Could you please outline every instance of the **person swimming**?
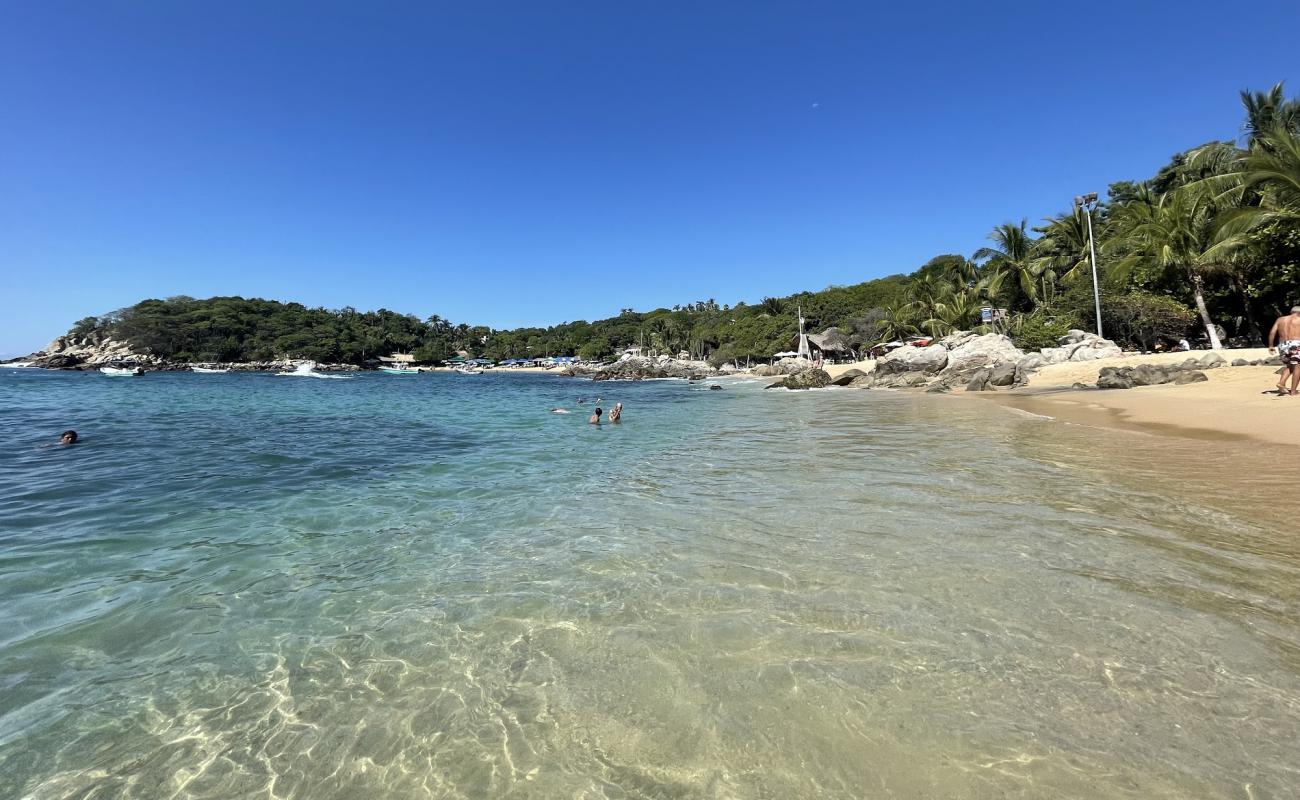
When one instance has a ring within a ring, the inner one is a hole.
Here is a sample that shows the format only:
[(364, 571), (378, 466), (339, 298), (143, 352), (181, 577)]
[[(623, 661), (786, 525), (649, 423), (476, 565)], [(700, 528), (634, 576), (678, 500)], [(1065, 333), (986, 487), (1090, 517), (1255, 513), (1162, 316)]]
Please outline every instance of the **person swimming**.
[(599, 425), (601, 421), (601, 416), (603, 412), (600, 407), (596, 407), (593, 413), (589, 419), (589, 424)]
[(572, 413), (566, 409), (562, 408), (553, 408), (550, 413), (561, 414), (567, 414)]
[(622, 409), (622, 403), (618, 402), (611, 411), (607, 419), (612, 423), (616, 423), (620, 422)]
[(67, 430), (60, 435), (59, 444), (64, 446), (74, 444), (78, 441), (78, 433), (74, 430)]

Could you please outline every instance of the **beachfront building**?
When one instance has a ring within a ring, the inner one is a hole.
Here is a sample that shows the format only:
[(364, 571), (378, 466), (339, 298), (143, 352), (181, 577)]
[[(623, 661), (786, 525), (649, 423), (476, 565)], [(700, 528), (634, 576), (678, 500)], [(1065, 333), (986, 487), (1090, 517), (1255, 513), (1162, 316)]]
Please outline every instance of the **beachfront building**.
[(792, 342), (792, 350), (796, 355), (815, 360), (820, 359), (833, 362), (853, 359), (854, 355), (849, 336), (839, 329), (832, 326), (819, 334), (801, 334), (799, 338)]

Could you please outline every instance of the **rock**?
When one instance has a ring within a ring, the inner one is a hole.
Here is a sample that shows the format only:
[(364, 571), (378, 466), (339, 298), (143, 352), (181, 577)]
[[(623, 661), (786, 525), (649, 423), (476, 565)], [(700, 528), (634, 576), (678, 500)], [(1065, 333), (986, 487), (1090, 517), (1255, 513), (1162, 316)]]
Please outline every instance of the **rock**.
[(1148, 364), (1142, 364), (1134, 367), (1120, 369), (1127, 369), (1132, 385), (1139, 386), (1157, 385), (1167, 383), (1171, 380), (1171, 370), (1158, 365)]
[(838, 386), (847, 386), (852, 384), (856, 379), (867, 376), (868, 373), (856, 368), (845, 371), (844, 373), (832, 380), (831, 385)]
[(752, 369), (752, 374), (759, 377), (771, 377), (779, 374), (779, 372), (774, 365), (763, 364), (757, 366)]
[(793, 390), (804, 390), (814, 388), (823, 388), (831, 384), (831, 378), (825, 370), (813, 368), (787, 376), (781, 381), (774, 385)]
[(722, 365), (718, 370), (719, 374), (728, 375), (733, 374), (739, 371), (735, 364), (729, 362)]
[(785, 357), (776, 362), (777, 374), (793, 375), (810, 369), (814, 366), (811, 361), (805, 358)]
[(1181, 372), (1173, 379), (1172, 383), (1177, 384), (1185, 384), (1208, 381), (1208, 377), (1203, 372), (1199, 371), (1190, 370)]
[(700, 361), (687, 361), (661, 356), (654, 359), (642, 357), (627, 358), (596, 370), (591, 376), (594, 381), (613, 380), (640, 380), (658, 378), (679, 378), (701, 380), (716, 373), (707, 363)]
[(1131, 378), (1126, 374), (1114, 368), (1103, 369), (1097, 380), (1097, 388), (1102, 389), (1128, 389), (1132, 388), (1134, 384)]
[(926, 393), (947, 393), (951, 391), (951, 385), (943, 381), (939, 381), (927, 388)]
[(1202, 356), (1199, 360), (1199, 364), (1202, 369), (1211, 369), (1223, 366), (1227, 363), (1226, 359), (1221, 355), (1217, 353), (1212, 352)]
[(968, 338), (949, 352), (944, 372), (956, 376), (965, 377), (984, 367), (992, 367), (1007, 361), (1013, 365), (1026, 355), (1007, 337), (1000, 334), (986, 334)]
[(970, 331), (959, 331), (939, 339), (937, 343), (949, 350), (954, 350), (981, 336)]
[(1017, 368), (1015, 363), (1008, 361), (1004, 361), (999, 363), (993, 367), (988, 381), (990, 385), (1002, 387), (1009, 386), (1015, 381)]
[(1030, 353), (1023, 356), (1016, 364), (1017, 371), (1029, 372), (1038, 369), (1044, 365), (1045, 361), (1041, 353)]
[(709, 390), (714, 391), (718, 390), (722, 390), (724, 388), (719, 384), (712, 384), (709, 386)]
[(1190, 357), (1185, 359), (1177, 365), (1177, 368), (1183, 370), (1194, 370), (1200, 368), (1201, 364), (1197, 359)]
[(898, 373), (917, 372), (936, 374), (947, 366), (949, 351), (941, 345), (936, 344), (926, 347), (903, 346), (877, 359), (876, 372), (883, 375)]
[(990, 368), (984, 368), (976, 371), (966, 386), (966, 391), (983, 391), (987, 389), (992, 372)]
[(1237, 367), (1250, 365), (1252, 362), (1242, 358), (1236, 358), (1231, 362), (1231, 366)]
[(1071, 388), (1075, 390), (1091, 389), (1092, 387), (1084, 383), (1075, 381), (1072, 385)]
[(1069, 362), (1082, 362), (1117, 357), (1122, 354), (1121, 348), (1112, 341), (1081, 330), (1073, 329), (1058, 340), (1059, 346), (1055, 348), (1042, 348), (1039, 353), (1046, 364)]

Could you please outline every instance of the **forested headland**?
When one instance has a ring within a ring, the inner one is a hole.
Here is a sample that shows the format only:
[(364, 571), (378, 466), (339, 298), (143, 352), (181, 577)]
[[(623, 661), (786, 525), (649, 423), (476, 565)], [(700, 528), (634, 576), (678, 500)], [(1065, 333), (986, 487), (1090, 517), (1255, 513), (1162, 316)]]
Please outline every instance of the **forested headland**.
[[(1027, 218), (999, 223), (988, 234), (988, 245), (971, 254), (941, 254), (907, 274), (731, 305), (709, 299), (643, 312), (626, 309), (613, 318), (503, 331), (387, 311), (310, 308), (294, 303), (236, 297), (149, 299), (119, 311), (78, 321), (69, 333), (124, 340), (136, 350), (172, 360), (234, 362), (298, 358), (357, 364), (398, 350), (429, 363), (461, 353), (495, 359), (574, 355), (587, 359), (608, 358), (630, 343), (672, 353), (684, 350), (715, 362), (765, 358), (790, 347), (797, 330), (796, 308), (801, 308), (812, 332), (836, 326), (858, 348), (913, 334), (941, 335), (958, 329), (981, 330), (981, 307), (1006, 308), (1005, 330), (1023, 349), (1049, 346), (1069, 329), (1095, 327), (1087, 212), (1075, 206), (1031, 224)], [(1243, 116), (1235, 135), (1178, 153), (1151, 178), (1113, 183), (1092, 215), (1105, 335), (1127, 345), (1150, 346), (1157, 337), (1187, 338), (1211, 345), (1260, 343), (1272, 319), (1300, 300), (1300, 98), (1287, 98), (1281, 83), (1266, 92), (1242, 91)]]

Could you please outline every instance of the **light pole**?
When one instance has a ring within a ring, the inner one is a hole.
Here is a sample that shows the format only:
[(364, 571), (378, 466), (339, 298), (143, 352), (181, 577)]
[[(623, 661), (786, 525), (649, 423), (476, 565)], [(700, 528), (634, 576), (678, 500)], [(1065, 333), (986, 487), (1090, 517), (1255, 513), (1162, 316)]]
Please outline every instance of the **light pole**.
[(1097, 334), (1099, 338), (1103, 338), (1100, 300), (1097, 269), (1097, 263), (1091, 213), (1098, 203), (1098, 194), (1094, 192), (1074, 197), (1074, 204), (1076, 209), (1082, 209), (1087, 217), (1088, 235), (1095, 305)]

